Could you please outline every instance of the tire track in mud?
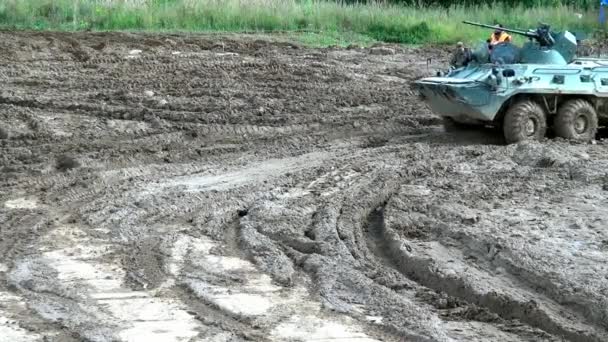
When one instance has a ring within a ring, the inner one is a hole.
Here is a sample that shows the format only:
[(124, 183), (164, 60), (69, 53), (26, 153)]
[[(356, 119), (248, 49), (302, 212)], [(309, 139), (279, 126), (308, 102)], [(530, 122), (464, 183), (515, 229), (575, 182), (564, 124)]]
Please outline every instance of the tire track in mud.
[[(457, 332), (462, 331), (462, 327), (467, 326), (472, 330), (478, 329), (489, 334), (486, 338), (504, 341), (519, 341), (523, 339), (532, 341), (542, 337), (543, 340), (560, 340), (546, 335), (541, 331), (531, 331), (526, 327), (512, 327), (507, 324), (501, 323), (502, 319), (487, 312), (487, 308), (483, 306), (472, 308), (470, 303), (477, 304), (446, 290), (446, 288), (436, 284), (436, 280), (421, 280), (421, 277), (429, 272), (429, 268), (423, 268), (419, 270), (413, 264), (418, 260), (406, 260), (395, 257), (394, 244), (403, 244), (403, 240), (393, 241), (387, 241), (384, 214), (386, 203), (383, 203), (369, 214), (366, 224), (367, 239), (369, 248), (381, 262), (384, 266), (397, 271), (406, 276), (409, 281), (408, 287), (416, 290), (415, 297), (423, 303), (434, 306), (442, 318), (446, 319), (446, 326), (461, 327), (453, 330), (453, 336), (459, 339), (472, 339), (481, 337), (463, 333), (461, 337)], [(456, 316), (468, 316), (469, 322), (464, 322)], [(449, 311), (456, 311), (455, 315)], [(465, 309), (459, 312), (458, 309)]]
[(51, 227), (51, 223), (56, 216), (48, 217), (44, 214), (48, 214), (46, 208), (38, 203), (35, 197), (27, 196), (20, 196), (15, 198), (7, 198), (0, 208), (0, 255), (2, 258), (2, 262), (6, 267), (10, 267), (10, 263), (14, 258), (27, 252), (31, 245), (35, 244), (38, 236), (48, 231)]
[(16, 312), (26, 312), (26, 305), (23, 299), (7, 291), (0, 290), (0, 335), (3, 340), (14, 342), (42, 342), (44, 337), (52, 338), (58, 333), (53, 331), (42, 331), (42, 334), (38, 331), (23, 328), (24, 322), (24, 317), (16, 314)]
[[(183, 283), (190, 293), (201, 301), (208, 303), (230, 317), (237, 318), (242, 322), (247, 322), (258, 331), (266, 331), (264, 339), (275, 341), (294, 339), (326, 340), (343, 339), (355, 341), (376, 341), (359, 330), (348, 318), (335, 315), (331, 318), (325, 317), (320, 304), (311, 299), (307, 289), (301, 285), (291, 288), (274, 285), (269, 276), (259, 272), (253, 264), (241, 258), (210, 254), (208, 250), (216, 244), (208, 240), (203, 239), (192, 243), (189, 273), (198, 274), (203, 270), (204, 278), (185, 275)], [(220, 279), (232, 278), (231, 283)]]
[[(177, 320), (165, 319), (166, 329), (162, 332), (167, 338), (190, 333), (196, 325), (184, 312), (190, 314), (191, 310), (181, 309), (172, 304), (173, 293), (168, 299), (163, 296), (165, 290), (170, 290), (175, 284), (188, 290), (190, 298), (196, 298), (207, 307), (211, 306), (218, 316), (226, 315), (241, 322), (245, 320), (259, 332), (245, 333), (245, 336), (262, 336), (273, 341), (302, 337), (327, 338), (344, 338), (352, 340), (373, 341), (346, 317), (336, 320), (336, 315), (331, 319), (319, 319), (323, 314), (320, 304), (311, 299), (307, 289), (300, 287), (294, 289), (273, 285), (270, 278), (256, 270), (252, 264), (238, 258), (209, 254), (215, 243), (205, 238), (191, 238), (184, 236), (186, 243), (177, 240), (173, 248), (175, 262), (167, 265), (169, 274), (176, 275), (174, 280), (151, 291), (130, 289), (123, 283), (126, 273), (116, 266), (116, 261), (106, 260), (113, 254), (107, 242), (89, 235), (81, 228), (74, 228), (64, 232), (62, 227), (55, 229), (51, 236), (45, 238), (37, 245), (45, 251), (40, 257), (32, 256), (15, 267), (11, 273), (11, 281), (33, 301), (38, 314), (53, 322), (59, 314), (61, 319), (58, 324), (89, 339), (103, 341), (113, 338), (129, 341), (137, 333), (147, 332), (152, 337), (162, 335), (159, 331), (148, 331), (150, 316), (132, 317), (124, 313), (133, 311), (153, 313), (159, 311), (173, 313)], [(240, 182), (232, 183), (212, 178), (206, 182), (216, 183), (224, 190), (239, 186)], [(187, 258), (187, 275), (177, 276), (181, 271), (180, 262)], [(229, 338), (235, 334), (231, 330), (219, 332), (216, 338)], [(293, 163), (286, 163), (278, 170), (285, 172), (294, 168)], [(68, 246), (79, 246), (74, 250), (69, 247), (58, 249), (55, 245), (58, 240)], [(314, 166), (304, 156), (306, 163), (294, 164), (297, 168)], [(49, 278), (43, 265), (47, 266), (58, 274)], [(252, 173), (256, 174), (255, 169), (245, 169), (237, 179)], [(87, 303), (86, 311), (74, 308), (75, 303)], [(171, 324), (178, 322), (180, 329), (171, 330)], [(208, 311), (204, 310), (193, 317), (202, 317)], [(228, 280), (214, 282), (217, 278), (227, 276)], [(142, 216), (140, 218), (154, 222), (159, 220)], [(241, 279), (231, 286), (226, 281)], [(54, 295), (45, 294), (50, 286)], [(39, 296), (45, 298), (38, 303), (34, 298)], [(103, 322), (92, 328), (91, 324), (98, 321)], [(98, 228), (102, 234), (108, 228)], [(232, 234), (238, 234), (234, 225)], [(186, 257), (184, 251), (193, 255)], [(250, 307), (244, 304), (251, 300)], [(236, 335), (243, 336), (243, 330)], [(196, 174), (189, 178), (197, 179)]]
[[(442, 323), (435, 323), (445, 335), (441, 337), (435, 332), (434, 340), (462, 340), (466, 341), (479, 340), (493, 340), (510, 341), (535, 340), (545, 333), (541, 332), (530, 333), (529, 329), (521, 329), (504, 326), (490, 322), (477, 321), (477, 317), (470, 317), (471, 321), (459, 322), (454, 322), (444, 316), (441, 309), (444, 305), (448, 307), (454, 303), (443, 303), (443, 301), (453, 301), (453, 299), (445, 298), (439, 293), (433, 293), (429, 296), (427, 289), (414, 279), (401, 272), (402, 267), (398, 260), (394, 259), (382, 233), (384, 209), (386, 205), (398, 191), (403, 175), (395, 171), (382, 171), (373, 177), (371, 182), (368, 186), (364, 186), (350, 194), (341, 206), (348, 211), (342, 211), (336, 228), (344, 227), (344, 231), (349, 231), (352, 235), (344, 237), (344, 241), (354, 241), (347, 245), (353, 256), (364, 261), (367, 277), (377, 285), (391, 289), (396, 297), (423, 310), (428, 310), (429, 314), (436, 317)], [(411, 169), (407, 171), (416, 174), (415, 170)], [(378, 304), (368, 306), (378, 308)]]
[[(275, 199), (257, 203), (242, 220), (244, 244), (252, 255), (254, 261), (268, 271), (277, 281), (290, 283), (299, 272), (303, 271), (311, 277), (325, 307), (334, 311), (351, 315), (362, 321), (370, 321), (370, 329), (382, 332), (387, 340), (429, 341), (434, 340), (449, 341), (441, 322), (428, 311), (413, 304), (408, 298), (397, 295), (387, 288), (380, 286), (364, 275), (361, 270), (368, 261), (360, 254), (358, 244), (364, 240), (346, 232), (346, 217), (354, 216), (355, 222), (360, 213), (356, 210), (340, 213), (341, 201), (336, 199), (335, 187), (346, 188), (355, 183), (362, 188), (370, 187), (369, 180), (360, 176), (352, 178), (338, 171), (319, 177), (301, 190), (297, 190)], [(366, 197), (353, 195), (353, 202), (360, 208), (359, 200), (369, 201)], [(383, 196), (384, 190), (379, 194), (373, 193), (372, 197)], [(320, 203), (314, 203), (315, 198), (320, 200), (325, 197)]]
[[(241, 210), (242, 217), (240, 226), (241, 228), (239, 235), (236, 225), (237, 218), (234, 217), (227, 219), (230, 232), (223, 237), (232, 240), (244, 241), (241, 248), (232, 244), (228, 246), (228, 250), (233, 250), (237, 248), (252, 251), (263, 252), (267, 257), (273, 254), (274, 252), (266, 247), (274, 244), (273, 240), (282, 239), (278, 236), (271, 236), (272, 239), (265, 238), (257, 229), (253, 228), (247, 218), (248, 218), (250, 210), (245, 211)], [(214, 190), (225, 191), (231, 187), (239, 186), (239, 183), (224, 182), (231, 177), (214, 179), (207, 179), (205, 183), (203, 184), (199, 181), (194, 181), (198, 176), (189, 176), (194, 180), (186, 182), (199, 187), (204, 185), (205, 191)], [(198, 295), (201, 296), (208, 301), (218, 300), (213, 297), (213, 295), (215, 288), (207, 285), (208, 286), (202, 288), (208, 291), (204, 292), (199, 289)], [(323, 187), (323, 181), (317, 181), (310, 184), (309, 189), (303, 190), (305, 194), (308, 191), (316, 192), (321, 194), (330, 195), (332, 192), (315, 191), (314, 189), (320, 186)], [(296, 241), (294, 238), (289, 245), (301, 250), (306, 250), (306, 244), (295, 245)], [(294, 283), (294, 276), (293, 273), (279, 283)], [(257, 259), (257, 263), (263, 265), (265, 260), (270, 261), (280, 254), (274, 254), (276, 256), (269, 259), (261, 258), (263, 259)], [(341, 177), (345, 182), (349, 182), (350, 176), (346, 175)], [(293, 196), (287, 193), (280, 196), (284, 198), (289, 198)], [(240, 176), (236, 179), (246, 178), (244, 172), (240, 172)], [(201, 257), (191, 257), (192, 260), (201, 260)], [(289, 167), (290, 163), (285, 163), (286, 169), (292, 169)], [(321, 239), (324, 239), (319, 231), (317, 236)], [(242, 312), (234, 311), (231, 314), (242, 314)], [(232, 292), (236, 293), (239, 291), (236, 287)], [(298, 196), (299, 192), (297, 191), (292, 195)], [(308, 167), (315, 166), (308, 163), (306, 163)], [(249, 168), (245, 170), (253, 170), (255, 175), (255, 169)], [(253, 259), (256, 260), (256, 255), (254, 252)], [(316, 235), (318, 233), (311, 233), (310, 236)], [(239, 238), (232, 238), (236, 235), (241, 237)], [(289, 262), (288, 259), (283, 259), (284, 262)], [(219, 294), (223, 294), (224, 293), (218, 290)], [(246, 204), (245, 209), (250, 208)], [(188, 274), (193, 274), (191, 270)], [(226, 302), (222, 304), (226, 307)], [(286, 240), (284, 241), (288, 242), (291, 240)], [(194, 285), (190, 284), (190, 288)], [(221, 301), (218, 305), (222, 305)], [(338, 175), (333, 175), (332, 178)], [(230, 310), (229, 305), (227, 310)], [(242, 284), (238, 285), (242, 287)]]
[(308, 290), (300, 286), (294, 289), (273, 285), (270, 277), (256, 270), (254, 265), (240, 258), (211, 253), (218, 244), (207, 238), (193, 238), (179, 233), (175, 239), (166, 265), (167, 273), (173, 276), (154, 290), (131, 290), (124, 284), (125, 274), (114, 262), (110, 262), (112, 246), (105, 241), (96, 239), (77, 226), (59, 226), (38, 244), (39, 256), (34, 254), (17, 264), (9, 275), (10, 282), (31, 299), (32, 305), (39, 315), (64, 327), (91, 341), (138, 341), (143, 337), (168, 341), (196, 337), (230, 341), (236, 332), (214, 331), (215, 326), (208, 327), (197, 322), (214, 322), (214, 319), (201, 319), (209, 310), (198, 313), (186, 308), (175, 296), (171, 288), (176, 285), (186, 288), (190, 294), (213, 308), (216, 313), (246, 322), (252, 332), (237, 331), (236, 336), (274, 341), (303, 337), (321, 340), (344, 339), (369, 342), (376, 342), (355, 327), (349, 318), (332, 315), (331, 319), (321, 319), (322, 313), (320, 304), (308, 298)]
[[(604, 341), (608, 334), (585, 323), (580, 317), (539, 294), (526, 290), (527, 286), (511, 284), (510, 288), (519, 288), (518, 292), (503, 291), (505, 284), (509, 284), (510, 280), (486, 273), (469, 264), (462, 252), (465, 248), (456, 248), (455, 239), (444, 246), (442, 240), (426, 242), (426, 239), (419, 241), (400, 238), (395, 232), (393, 227), (387, 227), (384, 217), (387, 203), (385, 203), (368, 216), (368, 243), (378, 257), (388, 266), (397, 270), (416, 282), (431, 289), (462, 300), (466, 303), (471, 303), (495, 314), (507, 321), (515, 319), (548, 333), (556, 337), (543, 336), (543, 339), (558, 340), (558, 337), (565, 338), (570, 341)], [(429, 190), (422, 187), (406, 187), (407, 196), (415, 197), (428, 195)], [(513, 328), (507, 328), (507, 332), (514, 332)], [(412, 237), (416, 237), (417, 233), (411, 231)], [(520, 333), (527, 334), (524, 328)]]
[[(600, 328), (606, 328), (605, 311), (605, 300), (602, 295), (605, 291), (602, 278), (590, 277), (588, 272), (605, 275), (605, 262), (606, 258), (597, 242), (597, 234), (601, 235), (596, 224), (606, 217), (601, 211), (600, 203), (606, 202), (606, 194), (595, 192), (598, 187), (587, 179), (584, 183), (564, 186), (560, 189), (551, 189), (552, 193), (570, 199), (572, 203), (559, 200), (547, 204), (542, 202), (520, 208), (498, 209), (486, 215), (480, 216), (482, 220), (475, 224), (490, 227), (501, 224), (509, 226), (511, 233), (519, 239), (512, 241), (495, 241), (491, 232), (482, 230), (477, 234), (471, 232), (472, 225), (465, 226), (460, 229), (456, 226), (446, 230), (438, 240), (443, 243), (456, 242), (462, 252), (474, 259), (476, 264), (485, 270), (494, 269), (503, 275), (512, 279), (521, 286), (548, 298), (555, 303), (568, 307), (572, 313), (576, 313), (571, 320), (586, 321)], [(585, 253), (584, 263), (579, 264), (582, 273), (572, 273), (568, 255), (577, 255)], [(527, 262), (521, 262), (529, 258), (559, 266), (565, 265), (561, 268), (530, 268)], [(583, 218), (572, 218), (566, 213), (573, 210), (579, 210), (584, 213)], [(552, 218), (548, 214), (552, 208), (560, 213), (559, 218)], [(581, 275), (585, 280), (585, 286), (573, 285)], [(541, 176), (535, 175), (528, 181), (535, 185)], [(539, 239), (544, 233), (548, 233), (548, 238)], [(534, 211), (540, 211), (542, 215), (535, 215)], [(537, 241), (543, 241), (537, 247)], [(568, 166), (568, 174), (572, 172)], [(569, 230), (569, 226), (576, 228)]]
[[(395, 268), (420, 284), (442, 293), (446, 293), (463, 301), (459, 306), (477, 305), (482, 309), (477, 314), (475, 306), (459, 314), (474, 320), (466, 325), (481, 335), (488, 334), (487, 338), (495, 338), (512, 341), (541, 339), (559, 341), (561, 336), (574, 341), (597, 341), (602, 340), (603, 333), (583, 323), (578, 323), (574, 316), (564, 319), (559, 316), (565, 312), (545, 298), (540, 306), (529, 306), (528, 302), (516, 299), (519, 295), (507, 292), (503, 295), (490, 293), (486, 294), (467, 284), (469, 277), (445, 276), (442, 270), (436, 271), (427, 260), (414, 257), (394, 257), (396, 245), (402, 249), (403, 241), (393, 236), (393, 240), (383, 241), (388, 238), (385, 231), (378, 230), (380, 217), (371, 215), (367, 220), (377, 221), (367, 225), (376, 229), (367, 235), (367, 246), (378, 253), (378, 247), (382, 250), (377, 257), (386, 262), (389, 267)], [(346, 211), (341, 211), (335, 223), (329, 223), (337, 228), (339, 244), (348, 251), (345, 257), (364, 260), (370, 260), (361, 244), (364, 239), (357, 232), (362, 231), (367, 215), (384, 202), (381, 198), (390, 198), (390, 185), (376, 182), (359, 184), (362, 188), (369, 187), (375, 191), (363, 190), (349, 195), (357, 199), (353, 202), (347, 201), (339, 206)], [(308, 261), (316, 254), (323, 254), (323, 249), (314, 243), (318, 240), (329, 242), (333, 240), (317, 228), (313, 218), (313, 228), (308, 228), (302, 233), (314, 241), (307, 244), (296, 238), (288, 238), (282, 234), (270, 233), (272, 229), (256, 230), (271, 239), (263, 243), (269, 245), (275, 243), (292, 248), (295, 252), (284, 251), (298, 264), (306, 263), (304, 255), (309, 255)], [(330, 299), (335, 296), (332, 284), (326, 290), (323, 277), (312, 276), (320, 281), (321, 295), (333, 303), (329, 306), (341, 306), (338, 299)], [(467, 339), (479, 336), (458, 333), (457, 324), (449, 323), (453, 318), (449, 318), (445, 325), (448, 330), (452, 327), (451, 336)], [(429, 190), (422, 187), (408, 187), (410, 192), (422, 196), (427, 195)], [(406, 280), (401, 286), (416, 288), (419, 292), (421, 286)], [(437, 259), (439, 265), (453, 265), (455, 260)], [(339, 273), (336, 269), (329, 270), (324, 268), (323, 273)], [(484, 288), (501, 288), (499, 283)], [(280, 268), (273, 270), (274, 274), (284, 272)], [(499, 314), (492, 318), (493, 313), (483, 313), (488, 310)], [(518, 327), (518, 319), (527, 325)], [(277, 207), (265, 203), (264, 208)], [(262, 264), (269, 262), (263, 259), (257, 259)], [(248, 245), (248, 249), (255, 250), (256, 246)], [(510, 285), (515, 288), (524, 288), (526, 286)], [(313, 214), (325, 216), (323, 211)], [(271, 217), (261, 221), (273, 221)], [(362, 292), (360, 288), (352, 293)], [(478, 282), (485, 277), (477, 277)], [(414, 175), (417, 171), (410, 170)], [(327, 222), (325, 217), (321, 222)], [(406, 245), (406, 249), (413, 248)], [(467, 273), (456, 271), (461, 274)], [(284, 214), (290, 216), (294, 214)], [(427, 247), (432, 250), (432, 246)]]
[(51, 228), (51, 220), (43, 216), (47, 209), (44, 205), (40, 205), (36, 200), (30, 197), (21, 197), (7, 200), (0, 207), (0, 249), (2, 256), (0, 268), (0, 338), (9, 341), (22, 342), (63, 341), (70, 342), (76, 340), (69, 334), (40, 317), (30, 307), (31, 301), (7, 281), (10, 273), (14, 265), (14, 261), (27, 255), (31, 252), (32, 246), (36, 244), (37, 236), (48, 232)]
[[(0, 308), (0, 314), (22, 322), (30, 337), (50, 331), (59, 340), (74, 332), (74, 339), (128, 340), (141, 331), (157, 336), (238, 341), (328, 338), (429, 341), (482, 341), (591, 340), (605, 336), (581, 317), (582, 305), (596, 299), (586, 320), (600, 327), (603, 293), (586, 288), (573, 294), (544, 285), (523, 271), (537, 264), (524, 258), (486, 260), (482, 249), (492, 245), (492, 237), (479, 238), (473, 228), (460, 237), (457, 229), (439, 235), (443, 222), (434, 222), (430, 233), (424, 230), (431, 220), (415, 214), (416, 224), (392, 207), (404, 190), (424, 196), (427, 188), (405, 185), (436, 179), (432, 200), (459, 202), (462, 197), (448, 190), (465, 184), (486, 199), (499, 192), (505, 207), (517, 206), (506, 187), (525, 196), (539, 196), (526, 182), (532, 172), (549, 177), (546, 187), (562, 185), (551, 178), (565, 170), (526, 170), (509, 154), (528, 155), (528, 150), (480, 146), (492, 139), (445, 136), (436, 128), (441, 123), (417, 100), (408, 84), (424, 67), (412, 55), (445, 56), (437, 49), (395, 48), (395, 56), (374, 56), (366, 49), (285, 49), (279, 44), (231, 40), (216, 45), (216, 39), (174, 36), (149, 39), (137, 34), (74, 34), (68, 40), (59, 33), (0, 33), (6, 54), (1, 55), (0, 76), (6, 83), (0, 95), (0, 118), (10, 137), (0, 141), (0, 246), (7, 245), (5, 273), (10, 279), (11, 303), (25, 302), (39, 329), (14, 308)], [(52, 168), (59, 154), (71, 154), (83, 166), (62, 173)], [(595, 152), (591, 159), (603, 156), (606, 148), (600, 145), (562, 148)], [(14, 208), (31, 200), (45, 210), (28, 212)], [(494, 274), (493, 268), (512, 262), (507, 271), (520, 275)], [(155, 318), (164, 319), (166, 329), (148, 329)], [(576, 234), (577, 243), (605, 235)], [(427, 203), (403, 208), (404, 212), (415, 213)], [(563, 286), (561, 278), (547, 277), (553, 287)], [(501, 226), (501, 211), (486, 207), (498, 216), (493, 224)], [(577, 304), (567, 303), (587, 293), (591, 295)], [(582, 207), (573, 212), (598, 216)], [(596, 249), (583, 256), (601, 258)], [(561, 310), (568, 315), (561, 319), (553, 313)], [(143, 50), (136, 56), (129, 54), (132, 49)], [(25, 332), (9, 328), (14, 336)], [(580, 283), (580, 273), (570, 283)]]
[[(205, 137), (217, 137), (234, 136), (247, 139), (248, 135), (260, 138), (275, 138), (285, 135), (302, 134), (326, 134), (326, 130), (343, 130), (352, 134), (363, 133), (368, 134), (373, 133), (394, 134), (411, 132), (413, 127), (426, 125), (430, 119), (410, 119), (404, 123), (381, 124), (376, 123), (364, 125), (359, 123), (354, 126), (350, 123), (334, 123), (333, 127), (325, 128), (319, 121), (305, 124), (292, 124), (276, 126), (244, 124), (226, 124), (224, 119), (219, 119), (215, 124), (213, 118), (205, 124), (206, 119), (196, 112), (175, 112), (164, 110), (148, 110), (142, 109), (139, 114), (128, 113), (121, 107), (107, 105), (102, 111), (99, 105), (93, 105), (76, 103), (72, 104), (59, 104), (51, 100), (47, 102), (34, 99), (0, 97), (0, 103), (6, 105), (24, 109), (53, 110), (80, 115), (84, 117), (102, 118), (149, 123), (152, 120), (145, 116), (151, 115), (165, 122), (178, 122), (182, 125), (173, 128), (181, 131), (188, 130), (192, 133), (200, 134)], [(142, 129), (142, 133), (135, 131), (134, 137), (145, 137), (163, 134), (168, 132), (159, 132), (155, 129), (148, 132)], [(184, 122), (191, 123), (185, 127)], [(437, 119), (435, 124), (440, 123)]]
[[(579, 298), (573, 299), (578, 296), (567, 291), (559, 288), (535, 272), (515, 263), (513, 257), (518, 252), (495, 243), (483, 236), (473, 237), (462, 234), (456, 235), (447, 239), (458, 240), (460, 249), (464, 255), (468, 255), (480, 264), (486, 263), (495, 269), (504, 270), (508, 279), (512, 278), (516, 284), (529, 292), (542, 298), (544, 302), (553, 303), (548, 307), (554, 312), (559, 311), (561, 316), (572, 321), (587, 322), (601, 328), (606, 326), (605, 314), (602, 310), (603, 304), (601, 299), (595, 303), (595, 294), (587, 293), (590, 297), (583, 295)], [(591, 328), (581, 329), (580, 333), (590, 330), (590, 335), (596, 334)], [(568, 306), (569, 310), (562, 309), (557, 305)]]
[[(123, 285), (124, 272), (115, 265), (109, 264), (101, 260), (111, 247), (103, 241), (96, 241), (87, 235), (85, 231), (77, 227), (58, 227), (46, 238), (47, 242), (39, 244), (40, 256), (33, 256), (17, 264), (8, 277), (14, 285), (33, 299), (34, 307), (38, 314), (45, 318), (69, 329), (83, 338), (93, 341), (119, 340), (124, 341), (138, 341), (142, 338), (163, 340), (167, 341), (193, 338), (199, 334), (197, 321), (184, 309), (184, 305), (171, 298), (149, 291), (133, 291)], [(54, 241), (63, 241), (65, 248), (55, 249)], [(39, 267), (39, 265), (47, 265), (49, 270)], [(48, 292), (56, 294), (49, 297)]]

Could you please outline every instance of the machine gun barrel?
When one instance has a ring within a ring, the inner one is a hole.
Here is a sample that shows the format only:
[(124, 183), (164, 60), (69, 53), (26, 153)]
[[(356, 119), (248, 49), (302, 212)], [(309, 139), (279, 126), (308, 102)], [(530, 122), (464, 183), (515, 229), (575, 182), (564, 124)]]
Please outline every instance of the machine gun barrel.
[[(503, 27), (499, 28), (503, 31), (510, 33), (522, 35), (531, 38), (537, 38), (540, 36), (535, 32), (525, 31), (512, 29), (502, 28)], [(497, 29), (498, 27), (496, 26), (478, 23), (467, 21), (463, 21), (463, 23), (475, 26), (493, 29)]]

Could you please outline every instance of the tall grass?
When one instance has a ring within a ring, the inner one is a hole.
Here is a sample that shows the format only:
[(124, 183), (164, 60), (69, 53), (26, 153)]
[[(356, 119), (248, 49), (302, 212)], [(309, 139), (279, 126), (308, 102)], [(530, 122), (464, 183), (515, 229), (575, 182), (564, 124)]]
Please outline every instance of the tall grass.
[[(315, 0), (0, 0), (0, 27), (11, 28), (77, 30), (85, 29), (100, 30), (208, 31), (227, 31), (232, 32), (255, 31), (305, 31), (334, 33), (349, 32), (380, 41), (408, 43), (444, 43), (458, 40), (469, 41), (484, 38), (489, 34), (488, 30), (480, 29), (462, 24), (463, 19), (491, 23), (498, 22), (518, 28), (533, 28), (540, 20), (549, 23), (556, 29), (567, 28), (571, 30), (590, 31), (597, 27), (597, 13), (590, 11), (581, 11), (569, 6), (537, 7), (528, 8), (499, 5), (491, 7), (486, 5), (469, 7), (454, 5), (448, 8), (392, 5), (379, 2), (346, 4), (342, 2)], [(582, 14), (580, 18), (573, 13)]]

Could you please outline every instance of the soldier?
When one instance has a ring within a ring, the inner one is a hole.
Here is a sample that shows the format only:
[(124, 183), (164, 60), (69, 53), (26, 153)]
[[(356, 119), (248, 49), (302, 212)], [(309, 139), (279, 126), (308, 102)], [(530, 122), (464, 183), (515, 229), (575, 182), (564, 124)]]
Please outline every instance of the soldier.
[(450, 61), (450, 65), (456, 68), (457, 68), (468, 65), (471, 59), (471, 53), (469, 49), (464, 47), (464, 45), (462, 42), (458, 42), (457, 45), (456, 49), (453, 53)]
[(512, 42), (512, 37), (507, 33), (503, 31), (503, 26), (502, 24), (498, 24), (495, 30), (491, 35), (489, 39), (489, 41), (490, 45), (494, 45), (505, 42)]

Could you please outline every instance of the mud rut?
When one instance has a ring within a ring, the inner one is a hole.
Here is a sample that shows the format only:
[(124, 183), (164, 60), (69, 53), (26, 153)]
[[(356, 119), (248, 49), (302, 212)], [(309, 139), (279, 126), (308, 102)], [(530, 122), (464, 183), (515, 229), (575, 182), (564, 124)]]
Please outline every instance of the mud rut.
[(426, 57), (440, 64), (447, 58), (444, 51), (432, 48), (348, 49), (309, 49), (245, 37), (156, 36), (128, 34), (1, 33), (0, 134), (0, 339), (11, 341), (320, 341), (324, 340), (373, 341), (608, 341), (608, 317), (607, 144), (579, 145), (556, 141), (504, 146), (494, 131), (444, 134), (434, 118), (409, 89), (408, 82), (426, 73)]

